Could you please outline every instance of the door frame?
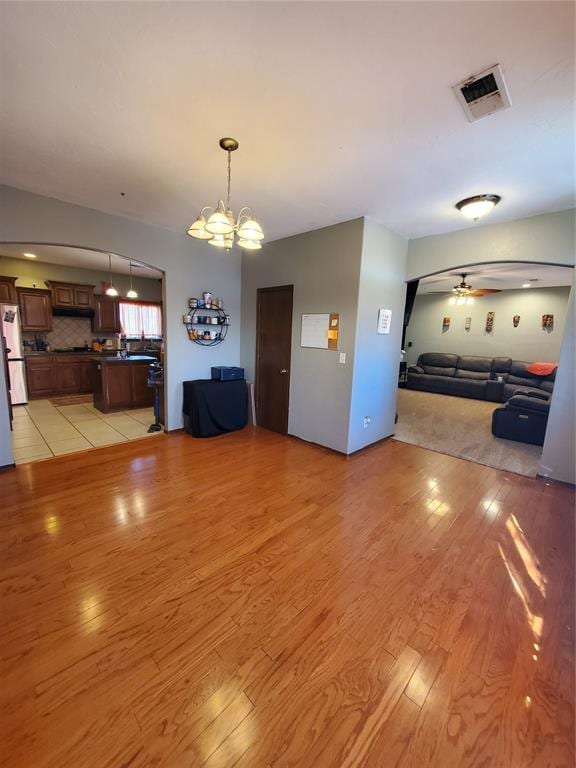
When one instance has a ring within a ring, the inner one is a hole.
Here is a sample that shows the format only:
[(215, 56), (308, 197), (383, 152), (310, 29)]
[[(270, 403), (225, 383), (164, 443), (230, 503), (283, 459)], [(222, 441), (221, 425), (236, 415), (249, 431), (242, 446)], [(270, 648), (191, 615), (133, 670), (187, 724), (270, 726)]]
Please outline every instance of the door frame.
[(290, 349), (290, 359), (288, 369), (288, 400), (287, 404), (285, 422), (283, 434), (288, 434), (290, 402), (291, 365), (292, 351), (293, 310), (294, 292), (294, 284), (279, 285), (261, 288), (257, 288), (256, 315), (256, 340), (255, 363), (255, 381), (254, 392), (256, 425), (258, 422), (258, 405), (260, 346), (260, 325), (261, 321), (260, 312), (260, 295), (264, 293), (270, 293), (290, 289), (292, 296), (292, 305), (290, 321), (291, 338)]

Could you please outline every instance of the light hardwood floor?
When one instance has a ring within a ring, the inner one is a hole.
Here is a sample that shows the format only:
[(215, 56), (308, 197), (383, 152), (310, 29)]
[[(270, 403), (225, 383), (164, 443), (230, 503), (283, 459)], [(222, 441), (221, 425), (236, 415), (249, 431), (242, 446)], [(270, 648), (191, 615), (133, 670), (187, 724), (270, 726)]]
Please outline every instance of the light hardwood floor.
[(1, 589), (0, 665), (1, 765), (12, 768), (274, 767), (357, 768), (572, 767), (573, 761), (574, 493), (567, 487), (503, 472), (391, 440), (348, 459), (296, 440), (253, 428), (208, 441), (177, 433), (26, 465), (0, 475)]

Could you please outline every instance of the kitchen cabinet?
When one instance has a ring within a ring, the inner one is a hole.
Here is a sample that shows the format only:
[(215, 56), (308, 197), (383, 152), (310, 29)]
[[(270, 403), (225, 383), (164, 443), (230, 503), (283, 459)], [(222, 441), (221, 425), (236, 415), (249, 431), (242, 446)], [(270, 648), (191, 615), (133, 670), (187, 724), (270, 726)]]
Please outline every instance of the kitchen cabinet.
[(57, 371), (53, 356), (47, 355), (48, 356), (30, 357), (26, 357), (26, 374), (28, 394), (29, 400), (51, 396), (57, 392)]
[(21, 319), (21, 329), (25, 332), (46, 332), (52, 330), (52, 318), (51, 293), (49, 290), (29, 288), (18, 288), (17, 292), (20, 309)]
[(112, 298), (105, 296), (96, 295), (94, 298), (94, 315), (92, 319), (92, 329), (93, 333), (120, 333), (119, 305), (117, 299)]
[(13, 304), (17, 304), (17, 292), (15, 284), (17, 278), (13, 277), (0, 276), (0, 303)]
[(154, 402), (154, 390), (146, 385), (148, 368), (153, 359), (127, 359), (110, 358), (93, 361), (93, 377), (94, 407), (105, 413), (113, 411), (150, 407)]
[(35, 356), (26, 356), (26, 370), (28, 394), (29, 399), (41, 398), (58, 395), (73, 394), (82, 394), (92, 392), (92, 356), (84, 355), (43, 354)]
[(93, 305), (93, 295), (94, 285), (89, 285), (68, 283), (50, 282), (49, 284), (52, 295), (52, 305), (54, 308), (75, 309), (90, 309)]

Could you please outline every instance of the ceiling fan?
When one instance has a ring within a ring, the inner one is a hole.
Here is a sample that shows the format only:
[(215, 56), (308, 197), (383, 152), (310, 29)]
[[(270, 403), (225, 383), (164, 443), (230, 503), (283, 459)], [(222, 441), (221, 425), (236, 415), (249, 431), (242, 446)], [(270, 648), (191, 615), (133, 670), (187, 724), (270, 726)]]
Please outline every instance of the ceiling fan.
[[(460, 274), (461, 282), (454, 286), (451, 290), (452, 295), (449, 301), (452, 304), (462, 305), (465, 304), (473, 304), (474, 298), (495, 293), (500, 292), (500, 289), (492, 289), (488, 288), (478, 289), (474, 289), (470, 284), (466, 282), (467, 273)], [(445, 293), (446, 289), (442, 290), (432, 291), (429, 293)]]

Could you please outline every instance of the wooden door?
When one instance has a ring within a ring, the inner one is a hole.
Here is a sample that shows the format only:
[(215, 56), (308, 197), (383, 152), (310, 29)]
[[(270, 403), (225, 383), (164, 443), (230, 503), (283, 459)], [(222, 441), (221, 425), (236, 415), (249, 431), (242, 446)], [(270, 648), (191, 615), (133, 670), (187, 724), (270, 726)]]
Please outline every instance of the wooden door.
[(93, 294), (91, 289), (83, 286), (79, 286), (74, 288), (74, 303), (76, 307), (81, 308), (88, 308), (92, 307), (92, 298)]
[(77, 394), (80, 390), (80, 364), (74, 361), (60, 361), (56, 360), (57, 374), (57, 384), (58, 392), (64, 394)]
[(293, 285), (258, 289), (257, 296), (257, 339), (255, 397), (256, 403), (257, 425), (286, 435), (288, 428), (292, 323)]
[(28, 395), (29, 399), (44, 397), (54, 394), (57, 390), (56, 370), (56, 366), (51, 358), (38, 358), (30, 357), (26, 359), (26, 372)]
[(74, 298), (74, 290), (72, 286), (66, 285), (55, 285), (53, 288), (53, 304), (62, 307), (73, 307), (75, 303)]
[(120, 332), (119, 315), (119, 309), (117, 300), (103, 296), (96, 296), (94, 303), (94, 315), (92, 319), (92, 329), (94, 333), (116, 333)]
[(23, 331), (49, 331), (52, 329), (51, 292), (46, 290), (34, 289), (18, 289), (18, 297), (21, 313), (21, 326)]

